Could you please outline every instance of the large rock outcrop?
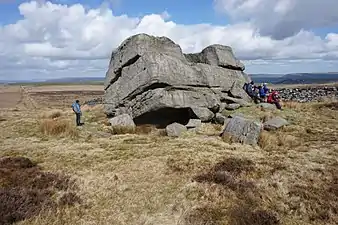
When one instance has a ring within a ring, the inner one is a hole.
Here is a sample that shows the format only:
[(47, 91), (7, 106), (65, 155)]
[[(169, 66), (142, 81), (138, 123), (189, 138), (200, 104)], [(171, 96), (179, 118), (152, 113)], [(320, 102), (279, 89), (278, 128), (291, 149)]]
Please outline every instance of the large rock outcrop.
[(247, 102), (251, 100), (242, 89), (244, 82), (248, 82), (249, 78), (244, 72), (244, 65), (235, 58), (230, 47), (219, 45), (210, 45), (200, 53), (192, 54), (184, 54), (179, 46), (167, 37), (156, 37), (144, 34), (139, 34), (127, 38), (112, 54), (104, 85), (105, 91), (104, 99), (105, 111), (108, 116), (112, 117), (123, 114), (129, 114), (137, 124), (148, 123), (164, 126), (176, 122), (187, 125), (189, 119), (201, 119), (205, 122), (209, 119), (214, 119), (210, 115), (199, 118), (198, 112), (210, 111), (214, 114), (219, 112), (221, 102), (233, 103), (238, 100)]

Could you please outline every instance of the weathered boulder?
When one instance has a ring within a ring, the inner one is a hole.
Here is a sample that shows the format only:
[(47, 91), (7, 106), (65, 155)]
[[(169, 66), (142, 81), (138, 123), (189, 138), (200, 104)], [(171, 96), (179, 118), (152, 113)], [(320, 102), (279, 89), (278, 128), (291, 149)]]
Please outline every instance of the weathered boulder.
[(261, 123), (254, 120), (249, 119), (237, 116), (236, 116), (231, 119), (230, 120), (225, 127), (225, 128), (222, 135), (226, 135), (229, 134), (234, 137), (238, 140), (238, 142), (245, 144), (253, 145), (257, 145), (258, 141), (262, 128), (263, 127)]
[(220, 113), (216, 113), (215, 118), (214, 119), (216, 124), (220, 124), (223, 125), (226, 119), (226, 117)]
[(210, 110), (207, 108), (197, 107), (193, 107), (191, 108), (193, 112), (197, 117), (198, 118), (203, 122), (208, 122), (212, 120), (214, 116), (214, 113)]
[(289, 124), (289, 122), (283, 118), (276, 116), (278, 117), (275, 117), (267, 121), (262, 125), (264, 125), (264, 129), (269, 131), (270, 130), (275, 130), (280, 128)]
[(202, 63), (206, 64), (213, 65), (230, 69), (243, 71), (245, 70), (245, 66), (240, 61), (236, 59), (234, 55), (231, 47), (217, 44), (214, 44), (203, 49), (201, 53), (189, 54), (185, 54), (186, 57), (188, 61), (195, 63)]
[(183, 132), (187, 131), (186, 125), (185, 127), (184, 125), (177, 123), (173, 123), (169, 125), (166, 128), (166, 130), (167, 136), (174, 137), (179, 137)]
[(202, 121), (199, 119), (190, 119), (187, 125), (184, 125), (189, 129), (193, 128), (197, 128), (200, 127), (202, 125)]
[[(231, 48), (227, 46), (213, 45), (206, 47), (201, 53), (191, 54), (183, 54), (181, 48), (167, 37), (156, 37), (144, 34), (139, 34), (127, 38), (112, 54), (104, 85), (105, 92), (104, 97), (105, 113), (110, 117), (128, 113), (137, 124), (148, 123), (165, 125), (176, 122), (186, 125), (191, 118), (199, 118), (204, 122), (210, 121), (214, 116), (213, 114), (219, 111), (220, 105), (229, 94), (234, 98), (248, 102), (248, 96), (241, 87), (251, 79), (243, 72), (244, 67), (234, 56)], [(194, 109), (204, 109), (202, 115)], [(235, 97), (231, 92), (235, 93)]]
[(240, 105), (242, 107), (247, 107), (253, 105), (247, 101), (243, 99), (231, 97), (229, 96), (227, 96), (222, 99), (222, 100), (228, 104), (236, 103)]
[(241, 107), (239, 104), (235, 103), (232, 103), (227, 105), (226, 104), (225, 109), (230, 110), (235, 110)]
[(109, 121), (111, 125), (111, 126), (115, 127), (113, 126), (119, 126), (132, 127), (136, 127), (136, 126), (131, 116), (127, 114), (123, 114), (119, 115), (110, 119)]

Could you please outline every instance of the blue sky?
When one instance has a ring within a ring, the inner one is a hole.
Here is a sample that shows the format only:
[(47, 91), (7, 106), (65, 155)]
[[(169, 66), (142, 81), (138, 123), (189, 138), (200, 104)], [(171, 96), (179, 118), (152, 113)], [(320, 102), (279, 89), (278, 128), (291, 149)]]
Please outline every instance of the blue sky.
[[(116, 3), (111, 3), (113, 13), (116, 15), (121, 15), (126, 14), (130, 16), (135, 17), (153, 13), (161, 13), (167, 10), (177, 23), (190, 24), (202, 23), (223, 24), (223, 25), (228, 23), (226, 15), (217, 15), (212, 7), (212, 0), (198, 0), (198, 4), (193, 0), (175, 0), (167, 1), (149, 0), (145, 1), (133, 0), (115, 0)], [(7, 1), (10, 3), (2, 3), (0, 10), (0, 20), (2, 24), (11, 23), (15, 22), (17, 19), (22, 18), (18, 10), (18, 6), (22, 3), (27, 1), (21, 0), (16, 1)], [(51, 1), (57, 3), (67, 2), (67, 4), (74, 4), (78, 3), (89, 6), (91, 8), (99, 7), (105, 2), (98, 0), (90, 0), (82, 1), (70, 0), (64, 1)]]
[[(198, 52), (208, 45), (217, 43), (232, 46), (236, 56), (246, 65), (246, 73), (277, 73), (338, 71), (338, 15), (335, 11), (338, 7), (338, 0), (322, 0), (320, 5), (317, 0), (261, 0), (259, 6), (255, 0), (170, 0), (164, 0), (160, 1), (150, 0), (139, 1), (135, 0), (110, 0), (109, 8), (103, 1), (95, 0), (78, 1), (70, 0), (57, 0), (49, 2), (40, 0), (38, 5), (35, 1), (21, 1), (0, 0), (0, 65), (2, 69), (0, 73), (0, 80), (9, 79), (37, 79), (73, 76), (104, 76), (111, 51), (115, 48), (126, 38), (131, 35), (142, 32), (160, 36), (167, 36), (180, 45), (184, 52)], [(97, 15), (93, 12), (102, 12)], [(164, 16), (167, 12), (169, 17)]]

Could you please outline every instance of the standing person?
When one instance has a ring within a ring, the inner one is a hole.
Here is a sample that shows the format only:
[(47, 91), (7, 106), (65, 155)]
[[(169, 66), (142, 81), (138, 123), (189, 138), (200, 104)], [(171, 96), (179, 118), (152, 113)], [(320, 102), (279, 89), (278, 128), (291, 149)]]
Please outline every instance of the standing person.
[(81, 116), (82, 114), (79, 102), (79, 100), (77, 100), (72, 104), (72, 108), (76, 116), (76, 124), (77, 126), (81, 126), (82, 125), (81, 122)]

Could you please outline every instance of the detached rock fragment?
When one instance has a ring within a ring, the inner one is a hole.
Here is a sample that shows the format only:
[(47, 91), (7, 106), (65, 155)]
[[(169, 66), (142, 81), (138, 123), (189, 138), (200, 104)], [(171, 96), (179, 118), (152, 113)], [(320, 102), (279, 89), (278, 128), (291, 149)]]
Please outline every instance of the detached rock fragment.
[(264, 129), (269, 131), (270, 130), (276, 130), (280, 128), (289, 124), (290, 123), (286, 120), (280, 117), (275, 117), (267, 121), (262, 125), (264, 125)]
[(238, 142), (245, 144), (253, 145), (257, 145), (260, 134), (262, 129), (262, 125), (261, 123), (254, 120), (249, 119), (237, 116), (231, 118), (227, 124), (221, 136), (226, 135), (230, 135), (234, 137), (237, 141)]

